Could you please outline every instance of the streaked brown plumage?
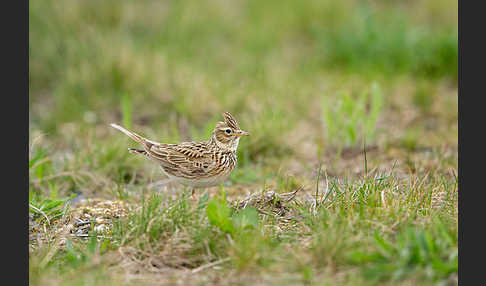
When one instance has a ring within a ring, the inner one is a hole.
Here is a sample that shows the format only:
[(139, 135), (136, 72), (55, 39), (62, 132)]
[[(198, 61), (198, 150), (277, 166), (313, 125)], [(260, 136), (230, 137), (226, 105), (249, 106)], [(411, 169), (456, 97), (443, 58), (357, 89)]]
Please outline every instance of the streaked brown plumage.
[(111, 126), (121, 131), (143, 146), (143, 149), (128, 148), (130, 152), (141, 154), (159, 163), (164, 173), (171, 179), (181, 184), (193, 187), (207, 187), (217, 185), (225, 180), (234, 168), (237, 160), (236, 151), (241, 136), (248, 136), (249, 134), (241, 129), (233, 116), (226, 111), (223, 115), (225, 122), (218, 122), (214, 129), (211, 137), (208, 141), (198, 142), (184, 142), (177, 144), (169, 144), (159, 143), (145, 138), (116, 124), (111, 124)]

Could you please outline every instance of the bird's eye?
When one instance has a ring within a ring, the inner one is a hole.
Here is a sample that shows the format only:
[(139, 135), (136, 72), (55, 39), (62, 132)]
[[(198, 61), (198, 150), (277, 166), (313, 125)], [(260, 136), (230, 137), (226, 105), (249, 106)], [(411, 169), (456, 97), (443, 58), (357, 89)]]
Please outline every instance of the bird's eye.
[(224, 131), (228, 134), (232, 133), (231, 132), (231, 129), (227, 129)]

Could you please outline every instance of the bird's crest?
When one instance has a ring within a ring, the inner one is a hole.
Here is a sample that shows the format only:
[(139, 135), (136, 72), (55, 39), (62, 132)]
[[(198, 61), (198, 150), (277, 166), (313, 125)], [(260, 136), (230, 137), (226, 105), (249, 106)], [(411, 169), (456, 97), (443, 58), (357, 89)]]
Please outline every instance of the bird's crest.
[(240, 129), (238, 124), (236, 120), (229, 112), (225, 112), (223, 115), (225, 123), (230, 127), (236, 130), (238, 130)]

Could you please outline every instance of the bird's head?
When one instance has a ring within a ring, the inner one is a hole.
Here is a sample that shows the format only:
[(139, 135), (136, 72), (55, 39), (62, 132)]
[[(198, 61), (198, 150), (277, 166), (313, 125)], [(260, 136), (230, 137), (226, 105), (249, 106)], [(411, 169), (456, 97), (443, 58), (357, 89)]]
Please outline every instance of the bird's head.
[(214, 140), (219, 147), (233, 151), (236, 151), (241, 136), (249, 136), (248, 132), (241, 130), (236, 120), (228, 111), (223, 114), (224, 122), (218, 122), (215, 127), (212, 134), (212, 140)]

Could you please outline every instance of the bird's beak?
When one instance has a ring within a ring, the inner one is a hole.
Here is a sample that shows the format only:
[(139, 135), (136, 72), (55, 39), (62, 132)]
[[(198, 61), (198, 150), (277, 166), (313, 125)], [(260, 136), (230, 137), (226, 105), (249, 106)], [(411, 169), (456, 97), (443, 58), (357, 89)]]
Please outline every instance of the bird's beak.
[(245, 131), (240, 130), (235, 133), (233, 134), (238, 137), (244, 136), (248, 136), (250, 135), (249, 133)]

